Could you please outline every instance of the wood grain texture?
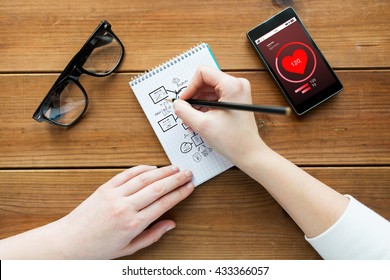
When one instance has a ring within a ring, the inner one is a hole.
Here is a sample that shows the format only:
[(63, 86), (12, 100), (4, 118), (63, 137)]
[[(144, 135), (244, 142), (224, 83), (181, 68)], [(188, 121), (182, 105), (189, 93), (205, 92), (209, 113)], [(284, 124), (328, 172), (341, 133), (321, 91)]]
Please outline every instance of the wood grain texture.
[[(0, 28), (2, 59), (0, 63), (0, 72), (23, 72), (62, 71), (68, 61), (78, 51), (100, 21), (106, 19), (112, 23), (114, 31), (123, 42), (127, 53), (121, 71), (143, 71), (180, 52), (201, 41), (210, 43), (216, 53), (222, 69), (263, 69), (262, 65), (255, 55), (246, 38), (246, 32), (280, 11), (285, 7), (272, 4), (273, 0), (243, 0), (238, 2), (234, 0), (188, 1), (173, 0), (165, 1), (102, 1), (86, 0), (81, 3), (73, 0), (49, 0), (27, 1), (2, 0), (0, 7)], [(332, 66), (338, 68), (387, 67), (389, 62), (390, 38), (388, 31), (390, 27), (390, 2), (381, 0), (366, 1), (362, 0), (350, 1), (330, 0), (325, 2), (313, 0), (295, 0), (292, 4)]]
[[(119, 74), (104, 78), (82, 77), (84, 86), (89, 94), (90, 103), (87, 114), (77, 125), (70, 129), (66, 129), (45, 123), (37, 123), (31, 116), (57, 75), (14, 75), (0, 76), (3, 91), (0, 95), (0, 118), (5, 121), (0, 122), (1, 135), (0, 142), (0, 167), (6, 168), (69, 167), (113, 167), (124, 167), (141, 164), (164, 165), (169, 163), (163, 150), (128, 84), (132, 75), (128, 74)], [(338, 165), (342, 164), (355, 165), (381, 165), (390, 163), (390, 96), (388, 92), (390, 85), (390, 71), (341, 71), (337, 72), (345, 87), (344, 91), (303, 117), (256, 114), (260, 134), (271, 147), (299, 165)], [(233, 75), (245, 77), (252, 82), (253, 103), (285, 106), (286, 102), (266, 72), (232, 72)]]
[[(247, 40), (245, 32), (285, 8), (270, 0), (153, 1), (35, 0), (1, 0), (0, 9), (0, 239), (53, 221), (67, 214), (112, 176), (125, 168), (140, 164), (163, 165), (170, 164), (165, 154), (128, 84), (132, 77), (163, 62), (202, 41), (209, 43), (222, 69), (235, 76), (247, 78), (251, 83), (254, 104), (285, 105), (284, 99)], [(390, 59), (390, 2), (381, 0), (330, 1), (294, 0), (292, 5), (344, 85), (345, 90), (303, 117), (255, 114), (260, 135), (275, 150), (341, 193), (348, 193), (390, 220)], [(201, 186), (187, 199), (163, 216), (175, 219), (178, 226), (154, 245), (124, 258), (135, 259), (319, 259), (318, 255), (303, 238), (303, 233), (265, 190), (238, 169), (233, 168)], [(102, 19), (107, 19), (127, 50), (117, 74), (104, 78), (82, 76), (81, 81), (89, 95), (90, 104), (86, 115), (74, 128), (66, 129), (33, 121), (32, 114), (60, 73)]]
[[(165, 236), (158, 243), (126, 258), (137, 259), (317, 259), (318, 255), (306, 242), (301, 231), (283, 210), (263, 188), (238, 169), (233, 168), (197, 188), (191, 196), (162, 217), (174, 219), (177, 223), (177, 228)], [(0, 224), (0, 239), (52, 221), (65, 215), (92, 193), (96, 188), (121, 170), (66, 170), (0, 171)], [(342, 193), (350, 194), (388, 219), (390, 218), (390, 193), (387, 188), (390, 183), (390, 167), (354, 168), (324, 168), (305, 168), (309, 173)]]

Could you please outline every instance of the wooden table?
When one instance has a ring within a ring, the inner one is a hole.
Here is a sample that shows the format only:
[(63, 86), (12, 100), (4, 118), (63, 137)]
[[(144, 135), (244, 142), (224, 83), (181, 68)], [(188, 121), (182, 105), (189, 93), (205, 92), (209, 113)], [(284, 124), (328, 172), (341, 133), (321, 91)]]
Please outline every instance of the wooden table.
[[(123, 169), (140, 164), (164, 166), (170, 163), (166, 156), (128, 84), (132, 77), (160, 63), (202, 41), (209, 43), (222, 69), (230, 74), (247, 78), (252, 82), (254, 103), (286, 105), (285, 100), (246, 39), (245, 32), (285, 8), (275, 3), (284, 1), (226, 0), (202, 1), (146, 1), (2, 0), (0, 4), (0, 134), (0, 239), (50, 222), (67, 214), (104, 182)], [(341, 193), (349, 193), (390, 220), (390, 40), (390, 2), (381, 0), (355, 0), (303, 1), (290, 1), (345, 86), (345, 91), (303, 117), (256, 114), (260, 134), (272, 148)], [(198, 187), (190, 197), (165, 215), (176, 220), (178, 227), (153, 245), (127, 258), (133, 259), (318, 259), (318, 255), (306, 242), (301, 231), (265, 190), (236, 167)], [(90, 105), (86, 116), (73, 128), (67, 129), (33, 121), (32, 115), (51, 85), (102, 19), (107, 19), (125, 47), (126, 55), (118, 73), (105, 78), (82, 76), (82, 82), (89, 95)]]

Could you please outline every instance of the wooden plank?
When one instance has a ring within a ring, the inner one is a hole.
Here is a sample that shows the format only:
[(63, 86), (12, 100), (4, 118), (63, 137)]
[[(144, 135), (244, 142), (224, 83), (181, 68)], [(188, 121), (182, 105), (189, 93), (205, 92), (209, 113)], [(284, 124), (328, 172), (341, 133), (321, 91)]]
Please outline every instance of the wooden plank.
[[(254, 52), (245, 36), (247, 31), (283, 9), (276, 1), (235, 0), (189, 1), (100, 1), (86, 0), (81, 4), (73, 0), (57, 0), (52, 6), (48, 0), (26, 1), (2, 0), (0, 4), (0, 82), (2, 89), (0, 96), (0, 239), (50, 222), (65, 215), (87, 197), (100, 185), (124, 168), (138, 164), (167, 165), (168, 160), (128, 85), (130, 77), (160, 63), (202, 41), (209, 43), (222, 69), (234, 75), (247, 78), (252, 82), (253, 103), (280, 105), (287, 104), (268, 74)], [(390, 1), (297, 0), (292, 3), (316, 42), (343, 82), (345, 91), (303, 117), (256, 114), (260, 135), (271, 147), (338, 191), (351, 194), (386, 218), (390, 220), (390, 129), (390, 76), (388, 55), (390, 50)], [(177, 220), (178, 227), (156, 244), (127, 258), (138, 259), (315, 259), (320, 258), (304, 240), (302, 232), (264, 189), (237, 169), (233, 168), (199, 187), (192, 196), (163, 216)], [(87, 115), (73, 128), (65, 129), (33, 121), (31, 116), (58, 74), (80, 48), (102, 18), (112, 22), (114, 31), (125, 45), (126, 55), (117, 75), (104, 78), (82, 77), (81, 81), (89, 94), (90, 104)]]
[[(58, 0), (52, 6), (45, 1), (11, 0), (2, 0), (0, 6), (0, 23), (1, 49), (0, 72), (61, 71), (74, 54), (78, 51), (100, 21), (105, 18), (112, 23), (114, 31), (124, 43), (127, 52), (121, 71), (143, 71), (180, 52), (201, 41), (208, 42), (212, 47), (223, 69), (264, 69), (247, 40), (244, 33), (285, 8), (270, 1), (242, 0), (217, 0), (204, 2), (190, 1), (110, 1), (106, 2), (89, 0), (83, 1), (82, 5), (76, 0)], [(390, 2), (379, 0), (366, 1), (362, 0), (350, 1), (330, 0), (325, 2), (312, 0), (298, 1), (292, 3), (308, 29), (332, 66), (338, 68), (389, 67), (390, 38), (389, 34)]]
[[(319, 257), (312, 248), (304, 241), (303, 234), (286, 213), (261, 186), (237, 169), (233, 168), (200, 186), (191, 196), (162, 217), (171, 218), (177, 222), (177, 228), (165, 236), (157, 243), (129, 257), (133, 259), (315, 259)], [(93, 192), (96, 188), (121, 170), (95, 169), (73, 170), (32, 170), (0, 171), (0, 239), (52, 221), (65, 215)], [(306, 168), (305, 170), (342, 193), (350, 194), (376, 211), (387, 219), (390, 219), (390, 167), (324, 168)]]
[[(89, 93), (90, 104), (86, 116), (74, 128), (68, 129), (34, 121), (31, 116), (56, 78), (56, 75), (0, 75), (2, 90), (0, 94), (0, 132), (0, 168), (86, 167), (124, 167), (141, 164), (164, 165), (169, 163), (164, 152), (128, 84), (132, 75), (122, 74), (101, 78), (82, 76), (82, 82)], [(256, 115), (260, 133), (266, 142), (273, 148), (299, 165), (338, 165), (342, 164), (363, 165), (381, 165), (390, 163), (390, 96), (388, 92), (390, 85), (390, 71), (337, 71), (345, 87), (345, 91), (323, 104), (303, 117), (292, 116)], [(266, 72), (234, 72), (230, 74), (248, 78), (252, 84), (253, 103), (285, 105), (285, 101), (275, 85)]]

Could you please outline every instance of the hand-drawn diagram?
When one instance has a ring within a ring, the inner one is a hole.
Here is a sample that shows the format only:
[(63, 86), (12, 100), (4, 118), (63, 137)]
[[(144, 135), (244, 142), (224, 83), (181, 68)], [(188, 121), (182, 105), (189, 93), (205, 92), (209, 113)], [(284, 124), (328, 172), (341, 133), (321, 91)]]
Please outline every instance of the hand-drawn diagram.
[(156, 104), (167, 98), (172, 94), (175, 95), (171, 98), (179, 98), (179, 97), (181, 93), (187, 86), (182, 87), (177, 90), (169, 90), (167, 89), (163, 86), (160, 87), (150, 93), (149, 94), (149, 95), (152, 100), (154, 104)]
[(192, 146), (193, 144), (189, 142), (183, 142), (180, 147), (180, 151), (183, 153), (187, 153), (191, 151), (192, 150)]
[(198, 152), (196, 152), (192, 157), (195, 162), (200, 162), (202, 159), (202, 157), (200, 153)]
[(162, 102), (164, 103), (160, 103), (160, 107), (161, 111), (160, 111), (163, 116), (166, 116), (173, 113), (173, 108), (172, 104), (168, 104), (168, 102)]
[(198, 147), (198, 151), (205, 157), (207, 157), (213, 150), (212, 148), (208, 147), (207, 146), (203, 144), (201, 147)]
[(188, 142), (184, 140), (185, 141), (181, 143), (180, 147), (180, 151), (184, 154), (191, 152), (193, 149), (193, 147), (197, 147), (197, 151), (193, 154), (192, 155), (192, 159), (196, 162), (198, 163), (202, 161), (202, 159), (208, 157), (213, 151), (213, 149), (207, 146), (204, 142), (202, 138), (197, 133), (193, 132), (192, 136), (188, 134), (184, 134), (184, 139), (185, 139), (190, 136), (191, 136), (191, 138), (192, 142)]
[[(173, 113), (173, 105), (168, 102), (160, 102), (167, 98), (174, 93), (174, 98), (178, 98), (180, 94), (187, 86), (182, 87), (177, 90), (167, 90), (163, 85), (155, 90), (149, 93), (149, 97), (150, 97), (154, 104), (159, 104), (159, 110), (153, 114), (157, 119), (161, 115), (166, 118), (161, 119), (158, 123), (161, 128), (163, 132), (165, 132), (172, 128), (176, 126), (178, 118)], [(177, 79), (177, 80), (174, 79), (177, 83), (181, 80)]]
[(203, 139), (197, 134), (194, 134), (191, 138), (195, 145), (196, 146), (198, 146), (204, 143)]
[(149, 94), (150, 97), (154, 103), (155, 104), (156, 104), (161, 101), (164, 100), (169, 97), (169, 95), (167, 91), (164, 86), (162, 86), (157, 89), (153, 91), (150, 93)]
[(173, 92), (177, 97), (183, 88), (182, 88), (177, 91), (166, 90), (164, 86), (162, 86), (149, 93), (149, 95), (154, 104), (160, 103), (159, 107), (159, 111), (155, 112), (153, 116), (157, 117), (161, 114), (164, 118), (158, 121), (158, 123), (163, 132), (165, 132), (169, 130), (177, 125), (177, 117), (173, 115), (173, 109), (172, 105), (167, 102), (165, 102), (159, 103), (169, 97), (169, 92)]
[(177, 90), (171, 91), (173, 90), (165, 90), (169, 93), (171, 93), (175, 95), (173, 98), (179, 98), (181, 92), (186, 88), (188, 87), (186, 86), (183, 87)]
[(173, 78), (172, 83), (179, 88), (176, 90), (165, 89), (164, 85), (149, 93), (149, 96), (155, 105), (156, 110), (154, 115), (162, 131), (165, 133), (179, 124), (181, 124), (181, 130), (184, 132), (183, 137), (180, 141), (180, 145), (179, 149), (182, 154), (188, 154), (194, 162), (200, 163), (202, 159), (208, 157), (214, 150), (206, 145), (201, 137), (197, 133), (192, 131), (186, 124), (182, 123), (174, 113), (173, 105), (165, 100), (167, 97), (178, 98), (182, 92), (188, 86), (184, 85), (189, 81), (180, 82), (179, 78)]
[(186, 125), (187, 124), (182, 123), (182, 127), (186, 130), (190, 127)]
[(158, 122), (158, 123), (161, 128), (163, 132), (165, 132), (172, 128), (176, 126), (177, 124), (175, 117), (172, 114), (168, 116), (159, 121)]

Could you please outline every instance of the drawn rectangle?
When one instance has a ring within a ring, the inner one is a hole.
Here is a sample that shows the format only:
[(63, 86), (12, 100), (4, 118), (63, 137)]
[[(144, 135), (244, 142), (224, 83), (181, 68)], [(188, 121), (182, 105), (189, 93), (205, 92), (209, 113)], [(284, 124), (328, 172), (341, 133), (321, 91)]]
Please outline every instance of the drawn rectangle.
[(163, 132), (165, 132), (174, 127), (178, 124), (177, 123), (173, 115), (172, 114), (159, 121), (158, 122), (158, 123), (161, 128)]
[(196, 147), (204, 143), (203, 139), (197, 134), (191, 137), (191, 138)]
[(155, 104), (156, 104), (161, 101), (166, 99), (169, 95), (164, 86), (162, 86), (148, 94), (154, 103)]

